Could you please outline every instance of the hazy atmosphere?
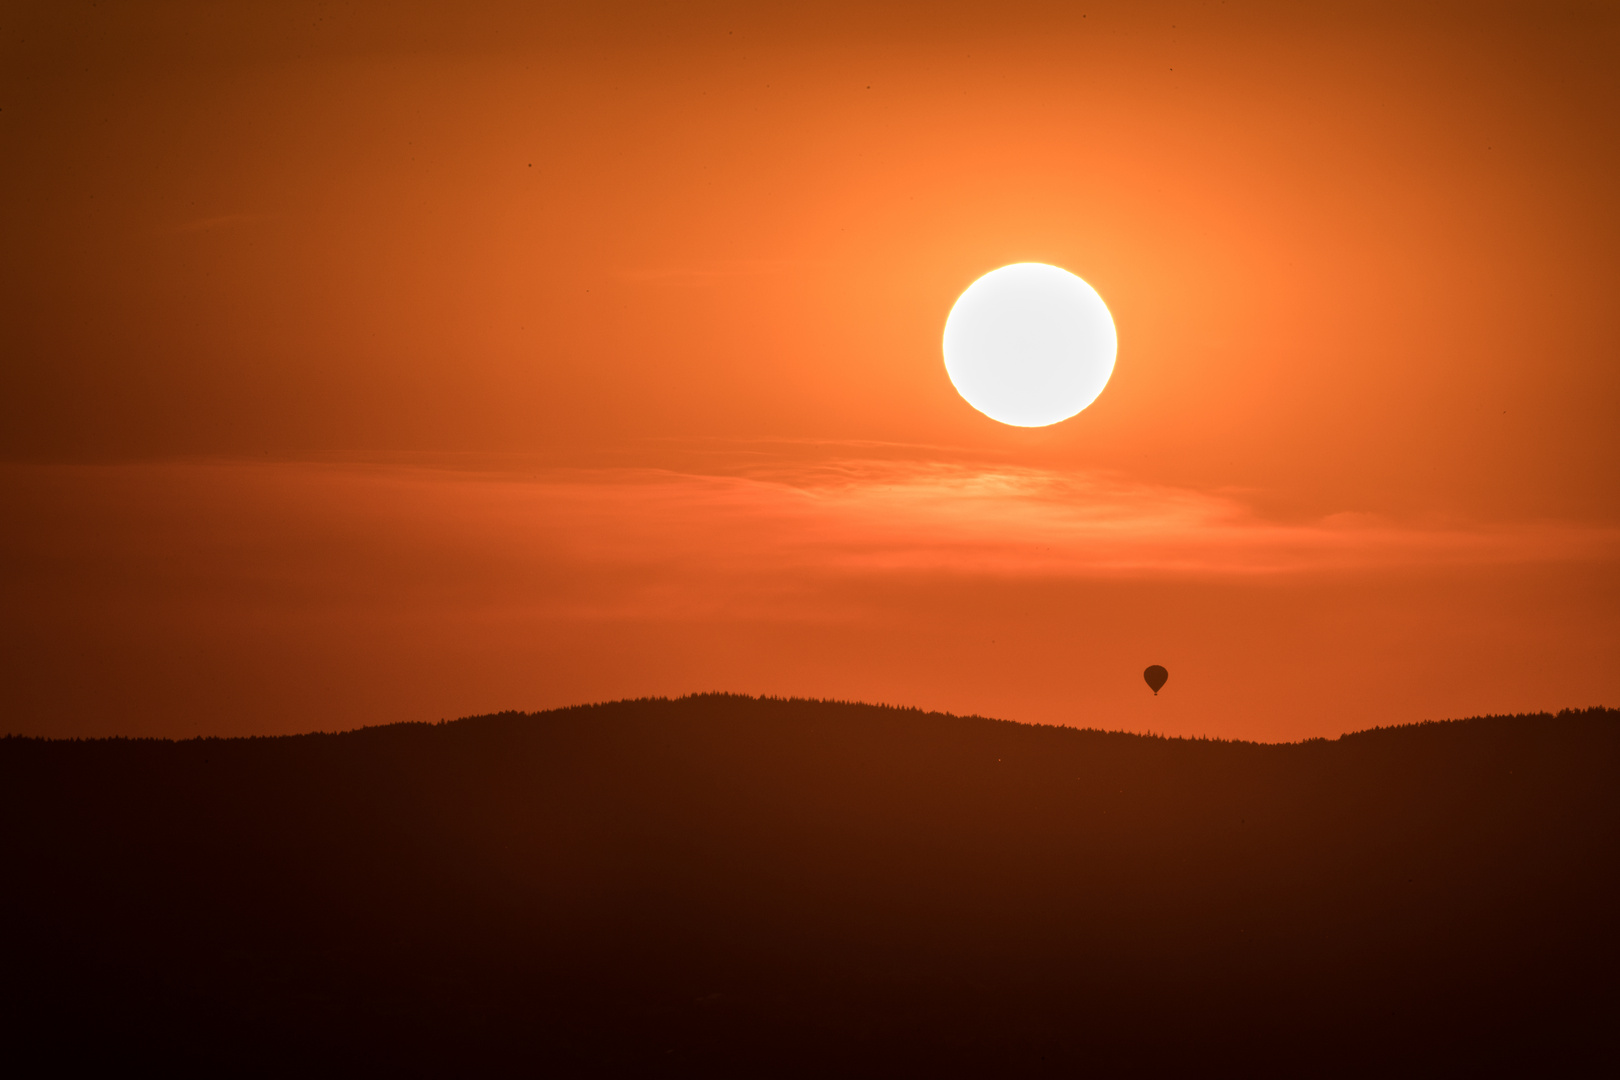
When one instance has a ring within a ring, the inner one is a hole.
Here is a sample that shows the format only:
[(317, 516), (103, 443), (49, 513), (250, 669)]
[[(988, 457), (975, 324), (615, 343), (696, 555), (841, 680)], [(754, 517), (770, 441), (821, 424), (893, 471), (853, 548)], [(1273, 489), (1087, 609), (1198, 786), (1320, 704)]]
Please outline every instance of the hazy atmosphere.
[[(1210, 4), (846, 5), (11, 4), (0, 19), (1, 429), (7, 731), (47, 735), (284, 733), (706, 690), (853, 699), (1109, 729), (1290, 740), (1394, 722), (1620, 701), (1620, 222), (1613, 5)], [(1095, 405), (1052, 428), (1007, 428), (968, 407), (943, 374), (939, 336), (954, 299), (982, 273), (1018, 260), (1065, 266), (1098, 290), (1118, 325), (1118, 366)], [(1158, 698), (1141, 687), (1148, 662), (1173, 672)]]

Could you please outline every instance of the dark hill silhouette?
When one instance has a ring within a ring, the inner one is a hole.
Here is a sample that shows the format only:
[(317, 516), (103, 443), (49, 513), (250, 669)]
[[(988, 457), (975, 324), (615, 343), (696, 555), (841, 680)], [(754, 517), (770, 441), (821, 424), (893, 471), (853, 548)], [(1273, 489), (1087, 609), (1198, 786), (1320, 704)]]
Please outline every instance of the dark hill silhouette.
[(614, 1075), (1257, 1075), (1571, 1073), (1615, 1067), (1620, 846), (1620, 712), (1598, 709), (1398, 727), (1291, 745), (1161, 739), (848, 704), (706, 695), (276, 739), (0, 741), (0, 840), (5, 868), (7, 1056), (44, 1073), (156, 1060), (170, 1072)]

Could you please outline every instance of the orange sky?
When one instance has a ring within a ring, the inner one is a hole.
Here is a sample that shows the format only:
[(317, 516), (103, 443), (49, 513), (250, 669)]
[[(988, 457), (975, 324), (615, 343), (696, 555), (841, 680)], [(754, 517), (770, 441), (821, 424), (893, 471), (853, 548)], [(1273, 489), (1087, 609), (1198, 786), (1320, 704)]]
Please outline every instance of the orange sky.
[[(14, 516), (1, 540), (9, 730), (52, 733), (293, 731), (704, 689), (845, 697), (1099, 726), (1286, 739), (1431, 716), (1620, 702), (1620, 314), (1618, 15), (1613, 4), (610, 5), (32, 4), (0, 13), (1, 483)], [(1048, 430), (1007, 429), (971, 410), (944, 378), (938, 336), (955, 295), (986, 270), (1020, 259), (1058, 263), (1095, 285), (1114, 313), (1121, 344), (1114, 380), (1090, 410)], [(1155, 661), (1173, 674), (1156, 700), (1139, 677)]]

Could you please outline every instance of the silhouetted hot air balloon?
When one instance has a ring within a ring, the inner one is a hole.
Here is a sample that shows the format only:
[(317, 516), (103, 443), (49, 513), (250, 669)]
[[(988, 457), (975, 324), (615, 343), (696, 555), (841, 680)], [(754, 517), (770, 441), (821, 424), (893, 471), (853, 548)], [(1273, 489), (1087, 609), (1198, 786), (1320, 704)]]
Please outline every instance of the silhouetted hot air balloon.
[(1156, 695), (1168, 680), (1168, 672), (1165, 667), (1158, 665), (1152, 665), (1144, 670), (1144, 679)]

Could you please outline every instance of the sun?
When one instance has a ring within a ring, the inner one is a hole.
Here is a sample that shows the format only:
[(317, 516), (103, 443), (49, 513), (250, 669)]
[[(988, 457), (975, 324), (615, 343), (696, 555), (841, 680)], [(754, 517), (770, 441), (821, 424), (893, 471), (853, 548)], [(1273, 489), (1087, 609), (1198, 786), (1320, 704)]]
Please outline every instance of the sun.
[(962, 397), (977, 410), (1001, 423), (1023, 427), (1041, 427), (1061, 422), (1081, 412), (1099, 396), (1113, 372), (1118, 342), (1113, 320), (1101, 297), (1081, 278), (1059, 267), (1038, 263), (1016, 263), (981, 276), (957, 300), (948, 317), (942, 342), (947, 374)]

